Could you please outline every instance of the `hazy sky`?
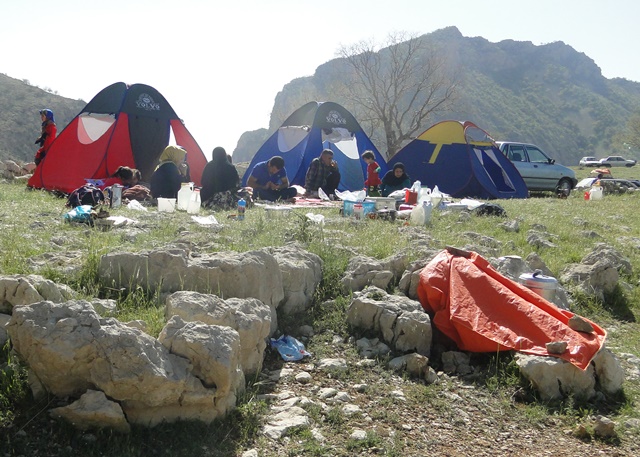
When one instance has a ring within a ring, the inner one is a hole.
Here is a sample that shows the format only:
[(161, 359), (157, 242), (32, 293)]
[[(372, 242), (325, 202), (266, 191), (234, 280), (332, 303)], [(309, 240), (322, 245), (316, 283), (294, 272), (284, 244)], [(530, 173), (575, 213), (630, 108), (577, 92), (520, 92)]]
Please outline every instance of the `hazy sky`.
[[(540, 44), (561, 41), (592, 58), (607, 78), (620, 77), (640, 82), (640, 62), (635, 46), (640, 44), (640, 3), (636, 0), (536, 0), (460, 0), (453, 2), (421, 0), (346, 0), (339, 2), (296, 0), (171, 0), (113, 0), (98, 2), (87, 0), (0, 0), (0, 73), (55, 91), (60, 95), (89, 102), (104, 87), (119, 81), (152, 85), (162, 93), (185, 123), (208, 157), (214, 147), (220, 145), (232, 152), (244, 131), (267, 127), (276, 94), (292, 79), (313, 74), (318, 66), (333, 58), (338, 47), (371, 38), (381, 41), (389, 32), (400, 31), (423, 34), (454, 25), (467, 37), (481, 36), (492, 42), (510, 39)], [(39, 116), (34, 112), (34, 125), (39, 125)], [(482, 119), (473, 119), (480, 127)]]

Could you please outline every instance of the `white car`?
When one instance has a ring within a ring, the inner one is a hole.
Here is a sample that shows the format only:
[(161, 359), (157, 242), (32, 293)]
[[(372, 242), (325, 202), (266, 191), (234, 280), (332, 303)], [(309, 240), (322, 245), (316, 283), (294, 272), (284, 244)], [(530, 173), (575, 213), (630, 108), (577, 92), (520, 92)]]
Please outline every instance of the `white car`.
[(609, 156), (604, 158), (599, 161), (599, 166), (608, 167), (632, 167), (636, 164), (636, 160), (625, 159), (620, 156)]
[(582, 157), (579, 162), (579, 166), (588, 167), (596, 167), (601, 165), (599, 160), (595, 157), (589, 156), (585, 157)]

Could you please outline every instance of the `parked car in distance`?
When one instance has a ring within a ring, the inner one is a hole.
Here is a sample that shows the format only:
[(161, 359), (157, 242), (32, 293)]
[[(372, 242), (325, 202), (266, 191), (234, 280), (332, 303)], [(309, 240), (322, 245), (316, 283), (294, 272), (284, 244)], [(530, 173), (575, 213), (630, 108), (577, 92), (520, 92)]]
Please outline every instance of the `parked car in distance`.
[(496, 143), (501, 152), (511, 161), (519, 172), (528, 187), (529, 191), (553, 191), (557, 192), (562, 191), (566, 195), (576, 186), (577, 182), (574, 170), (559, 164), (555, 163), (555, 160), (546, 155), (540, 148), (532, 144), (503, 141), (496, 142)]
[(625, 159), (620, 156), (609, 156), (604, 158), (599, 161), (599, 166), (610, 167), (620, 167), (624, 166), (627, 167), (631, 167), (635, 165), (637, 161), (629, 159)]
[(579, 166), (588, 167), (596, 167), (601, 166), (601, 164), (599, 160), (595, 157), (588, 156), (586, 157), (582, 157), (579, 162)]

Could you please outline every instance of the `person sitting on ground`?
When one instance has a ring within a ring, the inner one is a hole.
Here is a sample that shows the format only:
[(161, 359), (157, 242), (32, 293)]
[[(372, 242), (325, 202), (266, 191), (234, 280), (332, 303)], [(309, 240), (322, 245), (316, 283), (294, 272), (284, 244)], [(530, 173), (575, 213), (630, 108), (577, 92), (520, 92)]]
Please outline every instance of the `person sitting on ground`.
[(254, 199), (260, 199), (270, 201), (284, 200), (289, 202), (294, 201), (297, 191), (295, 187), (290, 187), (286, 171), (284, 167), (285, 163), (283, 158), (279, 156), (275, 156), (267, 161), (260, 162), (255, 165), (247, 181), (247, 185), (253, 189), (253, 195)]
[(177, 194), (181, 187), (181, 182), (188, 182), (186, 177), (182, 172), (188, 169), (183, 166), (186, 155), (185, 149), (179, 146), (170, 145), (165, 148), (161, 155), (159, 164), (152, 175), (150, 181), (150, 187), (152, 198), (177, 198)]
[(109, 178), (103, 180), (98, 186), (102, 190), (115, 184), (119, 184), (126, 188), (132, 187), (138, 184), (141, 179), (141, 172), (137, 169), (126, 166), (119, 166)]
[(216, 207), (222, 209), (230, 209), (235, 207), (238, 201), (237, 192), (240, 180), (236, 167), (230, 161), (228, 155), (223, 147), (215, 147), (212, 153), (212, 160), (207, 163), (203, 171), (201, 181), (202, 186), (201, 191), (201, 197), (203, 206), (210, 207)]
[(379, 164), (375, 160), (375, 156), (372, 150), (366, 150), (361, 156), (364, 162), (367, 163), (367, 178), (365, 181), (365, 186), (367, 189), (367, 195), (372, 196), (379, 195), (379, 188), (381, 181), (379, 176), (380, 168)]
[(36, 153), (34, 161), (37, 166), (44, 158), (49, 148), (56, 137), (57, 129), (54, 119), (54, 113), (49, 109), (43, 109), (39, 111), (42, 123), (41, 126), (41, 135), (34, 143), (40, 145), (40, 147)]
[(405, 167), (403, 163), (397, 162), (393, 167), (393, 169), (388, 171), (384, 176), (380, 188), (382, 197), (386, 197), (394, 191), (400, 190), (411, 187), (411, 181), (409, 177), (405, 172)]
[(321, 188), (327, 196), (334, 195), (341, 178), (337, 162), (333, 160), (334, 152), (330, 149), (324, 149), (319, 157), (314, 158), (310, 164), (305, 177), (305, 187), (308, 197), (314, 198), (318, 198), (318, 190)]

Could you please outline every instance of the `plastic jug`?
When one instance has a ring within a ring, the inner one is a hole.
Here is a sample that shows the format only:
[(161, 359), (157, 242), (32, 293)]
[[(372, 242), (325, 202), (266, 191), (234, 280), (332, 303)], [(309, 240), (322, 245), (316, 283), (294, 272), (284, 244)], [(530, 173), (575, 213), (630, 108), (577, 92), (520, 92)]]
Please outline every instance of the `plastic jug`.
[(245, 200), (241, 198), (238, 202), (237, 211), (237, 220), (241, 221), (245, 219), (246, 202)]
[(195, 214), (200, 211), (201, 203), (200, 192), (199, 188), (192, 191), (187, 207), (187, 213), (191, 214)]
[(603, 188), (600, 186), (593, 186), (589, 191), (590, 200), (598, 200), (603, 198)]
[(177, 194), (177, 209), (187, 211), (188, 207), (194, 188), (194, 182), (190, 182), (188, 183), (182, 183), (181, 188)]
[(433, 206), (430, 201), (423, 201), (422, 204), (415, 206), (411, 212), (410, 217), (410, 221), (412, 225), (425, 225), (430, 223), (432, 211)]
[(431, 200), (431, 189), (425, 186), (424, 185), (421, 189), (418, 200), (418, 204), (422, 204), (424, 202), (430, 202)]

